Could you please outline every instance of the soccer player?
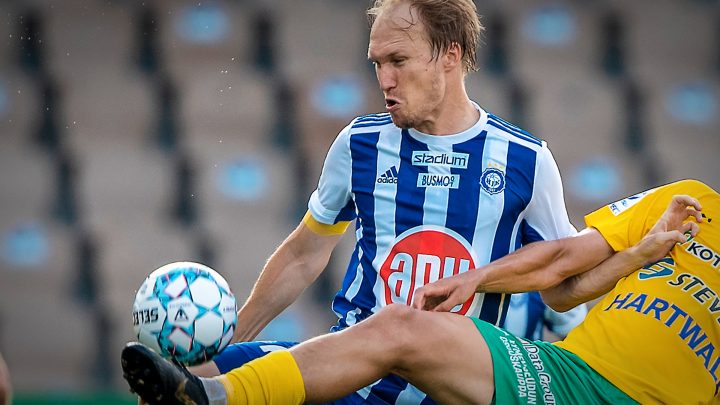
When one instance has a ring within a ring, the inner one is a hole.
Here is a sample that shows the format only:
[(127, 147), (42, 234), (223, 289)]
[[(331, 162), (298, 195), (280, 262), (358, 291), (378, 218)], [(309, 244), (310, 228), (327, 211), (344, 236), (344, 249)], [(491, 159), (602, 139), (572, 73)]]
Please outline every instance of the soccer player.
[[(704, 404), (717, 403), (720, 384), (720, 326), (717, 321), (720, 310), (720, 224), (715, 220), (720, 213), (720, 195), (701, 182), (686, 180), (648, 191), (604, 207), (585, 217), (588, 228), (574, 237), (533, 244), (475, 271), (467, 272), (426, 285), (415, 293), (414, 308), (392, 304), (358, 325), (305, 342), (287, 351), (278, 351), (215, 379), (201, 379), (182, 371), (140, 344), (130, 343), (122, 352), (123, 369), (130, 385), (147, 400), (163, 399), (155, 403), (240, 404), (321, 402), (335, 399), (390, 372), (404, 377), (440, 403), (457, 404), (554, 404), (627, 403)], [(567, 293), (580, 302), (610, 292), (591, 309), (585, 321), (558, 344), (521, 339), (487, 322), (446, 312), (477, 291), (551, 287), (542, 293), (551, 306), (560, 294)], [(605, 258), (599, 266), (592, 265), (597, 257)]]
[[(310, 196), (307, 213), (300, 224), (269, 258), (249, 298), (239, 311), (235, 341), (251, 341), (270, 321), (294, 301), (325, 267), (330, 255), (351, 221), (355, 221), (356, 244), (341, 287), (331, 306), (338, 317), (336, 331), (358, 323), (393, 302), (409, 306), (414, 290), (429, 282), (474, 269), (510, 253), (523, 244), (568, 236), (576, 232), (567, 216), (559, 171), (546, 143), (515, 126), (487, 112), (469, 98), (464, 85), (465, 76), (476, 69), (476, 49), (483, 29), (472, 0), (378, 0), (368, 12), (371, 23), (368, 57), (373, 62), (388, 112), (358, 117), (340, 132), (327, 154), (317, 189)], [(228, 371), (264, 353), (264, 347), (292, 346), (294, 342), (274, 342), (268, 345), (252, 342), (232, 345), (210, 363), (192, 370), (200, 375), (214, 375)], [(351, 402), (378, 402), (419, 404), (425, 396), (394, 376), (362, 391)], [(510, 300), (505, 294), (480, 293), (468, 297), (452, 311), (500, 324)]]

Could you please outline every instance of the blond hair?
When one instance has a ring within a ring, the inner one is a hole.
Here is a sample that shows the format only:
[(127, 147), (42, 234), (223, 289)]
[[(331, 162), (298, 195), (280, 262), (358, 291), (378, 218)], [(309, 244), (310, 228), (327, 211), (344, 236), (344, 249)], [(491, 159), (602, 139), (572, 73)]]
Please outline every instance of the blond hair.
[[(476, 54), (484, 28), (480, 21), (474, 2), (470, 0), (375, 0), (374, 4), (366, 11), (370, 28), (381, 13), (399, 4), (407, 3), (411, 9), (416, 11), (425, 28), (425, 34), (432, 50), (433, 58), (437, 57), (454, 43), (458, 44), (462, 50), (464, 71), (467, 73), (478, 69)], [(412, 26), (416, 22), (410, 22)]]

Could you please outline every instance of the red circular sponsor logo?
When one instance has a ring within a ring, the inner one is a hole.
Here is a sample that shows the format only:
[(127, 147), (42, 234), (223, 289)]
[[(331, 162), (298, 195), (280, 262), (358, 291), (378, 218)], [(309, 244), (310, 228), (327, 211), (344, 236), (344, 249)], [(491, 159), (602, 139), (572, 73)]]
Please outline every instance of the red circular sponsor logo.
[[(384, 300), (385, 305), (392, 303), (403, 303), (410, 306), (413, 293), (418, 287), (475, 268), (475, 262), (466, 244), (461, 241), (461, 237), (448, 234), (447, 230), (429, 229), (418, 228), (404, 233), (394, 245), (380, 268), (380, 276), (384, 283)], [(467, 312), (474, 297), (470, 297), (457, 312), (463, 314)]]

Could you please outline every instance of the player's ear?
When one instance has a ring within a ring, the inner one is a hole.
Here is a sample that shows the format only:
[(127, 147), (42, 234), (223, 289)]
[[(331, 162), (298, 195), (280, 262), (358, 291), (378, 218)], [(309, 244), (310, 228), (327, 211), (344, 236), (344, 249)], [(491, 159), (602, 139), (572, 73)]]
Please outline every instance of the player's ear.
[(462, 64), (462, 60), (463, 54), (462, 49), (457, 42), (452, 42), (445, 51), (442, 58), (444, 67), (447, 72), (456, 68)]

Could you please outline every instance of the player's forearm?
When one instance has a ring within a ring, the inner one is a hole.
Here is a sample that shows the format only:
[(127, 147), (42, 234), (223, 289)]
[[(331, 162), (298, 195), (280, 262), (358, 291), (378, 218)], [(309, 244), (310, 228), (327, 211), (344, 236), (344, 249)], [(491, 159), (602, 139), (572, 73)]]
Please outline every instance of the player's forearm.
[(283, 267), (277, 267), (272, 264), (266, 266), (246, 302), (238, 312), (238, 318), (237, 329), (234, 337), (234, 341), (245, 341), (254, 339), (267, 324), (296, 300), (299, 296), (312, 282), (301, 276), (304, 271), (299, 264), (293, 263)]
[(477, 292), (505, 292), (509, 293), (539, 290), (543, 290), (554, 287), (567, 278), (588, 270), (599, 264), (613, 252), (601, 237), (593, 231), (586, 231), (576, 236), (559, 240), (539, 242), (528, 245), (519, 250), (480, 269), (476, 277)]
[(341, 236), (317, 236), (301, 225), (283, 243), (269, 259), (265, 266), (248, 299), (238, 313), (237, 329), (234, 337), (234, 341), (243, 341), (252, 339), (273, 319), (296, 300), (303, 291), (314, 281), (327, 265), (332, 250)]
[(545, 290), (541, 292), (544, 302), (557, 311), (564, 312), (580, 304), (599, 297), (611, 290), (620, 279), (626, 276), (644, 265), (647, 259), (645, 256), (639, 254), (632, 247), (623, 251), (616, 253), (589, 271), (576, 275), (565, 280), (556, 286)]
[(529, 291), (541, 289), (554, 285), (561, 281), (556, 278), (557, 274), (547, 264), (555, 261), (562, 255), (562, 245), (557, 241), (534, 243), (472, 272), (477, 292), (497, 292), (508, 293)]
[(678, 243), (684, 243), (687, 239), (695, 236), (700, 229), (695, 222), (680, 222), (686, 217), (684, 206), (680, 214), (674, 213), (681, 218), (673, 221), (668, 214), (664, 218), (664, 222), (657, 225), (635, 245), (614, 254), (597, 266), (586, 272), (569, 278), (557, 286), (542, 292), (543, 298), (546, 303), (556, 310), (563, 311), (574, 307), (579, 304), (596, 298), (610, 291), (620, 279), (650, 263), (654, 263), (667, 255), (671, 248)]

